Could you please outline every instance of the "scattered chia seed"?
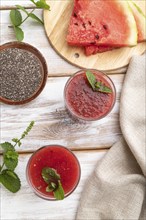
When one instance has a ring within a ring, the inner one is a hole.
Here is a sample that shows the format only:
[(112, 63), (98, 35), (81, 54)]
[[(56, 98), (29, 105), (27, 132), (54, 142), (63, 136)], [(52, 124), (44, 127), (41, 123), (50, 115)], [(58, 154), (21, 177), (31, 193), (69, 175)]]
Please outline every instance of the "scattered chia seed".
[(0, 53), (0, 80), (1, 84), (0, 89), (0, 96), (7, 99), (14, 101), (21, 101), (26, 99), (32, 96), (39, 88), (43, 78), (42, 69), (41, 63), (40, 62), (38, 58), (32, 53), (23, 49), (17, 48), (9, 48), (2, 50)]

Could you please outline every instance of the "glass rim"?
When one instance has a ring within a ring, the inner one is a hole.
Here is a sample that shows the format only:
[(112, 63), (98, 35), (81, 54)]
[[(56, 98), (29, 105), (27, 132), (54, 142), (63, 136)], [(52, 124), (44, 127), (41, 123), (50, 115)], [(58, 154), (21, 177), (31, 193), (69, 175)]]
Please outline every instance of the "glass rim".
[(65, 194), (64, 193), (64, 198), (68, 197), (69, 195), (73, 193), (73, 192), (77, 187), (80, 181), (81, 177), (81, 167), (79, 161), (77, 157), (71, 150), (64, 146), (57, 144), (48, 144), (50, 145), (46, 145), (41, 147), (34, 152), (33, 153), (30, 157), (27, 163), (26, 170), (26, 178), (28, 183), (30, 187), (36, 195), (43, 199), (51, 201), (59, 201), (56, 198), (52, 197), (46, 196), (38, 190), (33, 186), (32, 182), (29, 177), (29, 167), (31, 160), (35, 154), (45, 148), (53, 147), (54, 146), (58, 147), (63, 148), (72, 154), (76, 161), (78, 165), (79, 171), (79, 175), (76, 183), (72, 190)]
[[(99, 70), (95, 69), (89, 69), (85, 68), (87, 69), (82, 69), (76, 72), (71, 76), (70, 76), (65, 85), (64, 90), (64, 97), (65, 105), (70, 114), (77, 119), (84, 121), (97, 121), (103, 118), (109, 114), (112, 110), (115, 104), (116, 100), (116, 88), (111, 78), (103, 72)], [(74, 112), (69, 106), (67, 102), (66, 95), (66, 91), (68, 86), (71, 81), (75, 76), (80, 74), (86, 71), (92, 71), (97, 72), (94, 74), (98, 74), (104, 77), (107, 82), (109, 83), (112, 88), (113, 94), (114, 94), (114, 98), (112, 104), (107, 112), (99, 117), (93, 118), (86, 118), (80, 115), (80, 117), (78, 114), (74, 113)]]

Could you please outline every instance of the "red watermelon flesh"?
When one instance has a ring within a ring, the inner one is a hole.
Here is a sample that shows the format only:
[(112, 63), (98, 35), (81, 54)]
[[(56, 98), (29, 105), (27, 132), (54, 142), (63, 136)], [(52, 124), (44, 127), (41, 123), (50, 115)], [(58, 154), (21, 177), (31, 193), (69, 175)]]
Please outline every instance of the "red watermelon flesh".
[(113, 49), (117, 49), (115, 47), (109, 46), (98, 46), (94, 45), (92, 46), (86, 46), (85, 49), (85, 54), (88, 56), (94, 54), (100, 53), (113, 50)]
[(71, 45), (81, 46), (100, 45), (104, 45), (112, 46), (116, 47), (134, 45), (137, 43), (137, 32), (135, 21), (131, 11), (128, 6), (127, 2), (123, 1), (115, 0), (75, 0), (74, 9), (71, 18), (67, 38), (67, 42)]
[[(146, 26), (145, 28), (146, 17), (143, 13), (141, 9), (135, 2), (129, 1), (130, 7), (134, 16), (135, 19), (138, 32), (138, 42), (141, 42), (146, 41)], [(86, 46), (85, 49), (85, 54), (88, 56), (94, 54), (100, 53), (113, 50), (113, 49), (117, 49), (114, 47), (110, 46), (106, 45), (108, 46), (102, 46), (92, 45), (90, 46)]]

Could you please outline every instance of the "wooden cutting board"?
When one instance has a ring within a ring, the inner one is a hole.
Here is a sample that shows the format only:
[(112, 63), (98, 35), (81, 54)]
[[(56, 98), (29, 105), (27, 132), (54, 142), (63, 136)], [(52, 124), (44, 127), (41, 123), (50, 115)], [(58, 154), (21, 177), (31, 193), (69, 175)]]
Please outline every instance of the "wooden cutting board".
[[(57, 53), (67, 61), (81, 68), (93, 68), (104, 71), (108, 71), (117, 69), (121, 68), (125, 66), (129, 63), (130, 59), (133, 55), (139, 55), (143, 53), (146, 49), (146, 43), (140, 43), (136, 46), (131, 48), (130, 47), (126, 47), (119, 49), (115, 49), (115, 50), (97, 54), (96, 55), (92, 55), (87, 57), (84, 53), (84, 49), (82, 48), (77, 47), (69, 46), (66, 41), (67, 32), (71, 14), (73, 9), (73, 0), (49, 0), (46, 2), (50, 5), (51, 11), (44, 10), (44, 20), (45, 28), (49, 41), (54, 49), (55, 49)], [(139, 2), (140, 6), (144, 11), (145, 0)]]

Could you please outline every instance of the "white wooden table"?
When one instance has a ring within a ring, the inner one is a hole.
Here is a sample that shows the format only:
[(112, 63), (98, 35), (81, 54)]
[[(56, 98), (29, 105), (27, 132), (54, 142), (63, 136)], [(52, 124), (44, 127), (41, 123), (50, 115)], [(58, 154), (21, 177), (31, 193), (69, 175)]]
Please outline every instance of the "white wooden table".
[[(78, 123), (69, 117), (65, 109), (63, 97), (63, 92), (64, 86), (69, 76), (77, 71), (79, 69), (71, 65), (58, 56), (51, 47), (45, 34), (44, 27), (30, 20), (22, 25), (25, 35), (24, 41), (34, 46), (40, 50), (45, 57), (48, 67), (48, 80), (45, 88), (38, 98), (28, 104), (20, 106), (9, 106), (1, 103), (1, 142), (5, 141), (9, 141), (14, 137), (19, 137), (31, 120), (35, 120), (35, 125), (27, 138), (23, 141), (23, 145), (18, 150), (20, 154), (19, 164), (16, 170), (22, 181), (22, 189), (15, 194), (9, 192), (2, 186), (0, 186), (1, 194), (1, 220), (10, 220), (43, 220), (45, 219), (49, 220), (66, 220), (75, 219), (77, 208), (83, 187), (88, 177), (94, 169), (95, 165), (105, 154), (110, 146), (118, 140), (121, 135), (119, 123), (119, 106), (120, 94), (126, 68), (113, 72), (109, 72), (110, 76), (114, 82), (117, 90), (117, 97), (115, 106), (111, 113), (105, 118), (96, 122), (84, 123)], [(49, 144), (56, 144), (54, 143), (63, 145), (73, 150), (80, 161), (81, 167), (81, 179), (79, 185), (72, 195), (61, 201), (52, 202), (41, 199), (34, 194), (26, 182), (25, 170), (28, 159), (33, 152), (40, 147)], [(0, 30), (1, 40), (1, 44), (11, 41), (15, 41), (15, 37), (12, 29), (8, 27), (10, 24), (9, 15), (10, 9), (14, 8), (17, 3), (29, 8), (35, 7), (27, 0), (9, 0), (1, 0), (1, 25)], [(37, 10), (37, 15), (41, 17), (42, 15), (42, 10)]]

